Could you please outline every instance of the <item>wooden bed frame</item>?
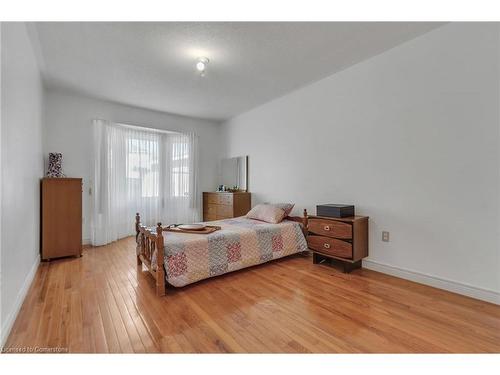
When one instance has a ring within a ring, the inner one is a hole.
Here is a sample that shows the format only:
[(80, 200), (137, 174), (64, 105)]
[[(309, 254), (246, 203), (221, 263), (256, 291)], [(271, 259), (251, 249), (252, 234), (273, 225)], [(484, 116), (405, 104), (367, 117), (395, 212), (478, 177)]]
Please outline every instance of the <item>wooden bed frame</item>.
[[(137, 252), (137, 266), (142, 268), (143, 263), (151, 275), (155, 278), (156, 284), (156, 292), (157, 296), (165, 296), (166, 288), (167, 283), (165, 279), (164, 258), (164, 251), (157, 251), (156, 270), (153, 267), (152, 261), (153, 255), (156, 249), (163, 249), (164, 247), (163, 231), (165, 231), (161, 222), (157, 223), (157, 227), (153, 228), (144, 226), (141, 222), (140, 214), (136, 212), (135, 221)], [(295, 216), (287, 216), (287, 220), (295, 221), (301, 223), (304, 234), (307, 233), (308, 218), (307, 217), (307, 211), (305, 208), (303, 212), (303, 217)]]

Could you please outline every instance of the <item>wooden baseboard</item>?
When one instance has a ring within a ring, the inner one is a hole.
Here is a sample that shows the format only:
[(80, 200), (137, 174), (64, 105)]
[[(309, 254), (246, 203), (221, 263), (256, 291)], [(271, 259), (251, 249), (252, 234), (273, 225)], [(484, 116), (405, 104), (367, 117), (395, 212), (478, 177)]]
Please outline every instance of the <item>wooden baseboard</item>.
[(363, 259), (362, 265), (364, 268), (369, 269), (401, 278), (452, 292), (470, 297), (495, 304), (500, 305), (500, 293), (492, 290), (486, 289), (455, 281), (442, 278), (427, 274), (398, 267), (367, 259)]

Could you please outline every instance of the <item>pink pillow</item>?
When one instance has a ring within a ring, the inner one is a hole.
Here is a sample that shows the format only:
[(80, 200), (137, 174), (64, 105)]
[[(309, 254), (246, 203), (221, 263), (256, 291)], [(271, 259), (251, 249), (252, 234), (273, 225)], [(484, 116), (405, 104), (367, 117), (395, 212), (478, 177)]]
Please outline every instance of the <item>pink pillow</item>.
[(284, 210), (285, 212), (285, 217), (289, 216), (294, 207), (294, 204), (292, 203), (275, 203), (271, 205), (273, 205)]
[(281, 208), (274, 206), (276, 205), (264, 204), (259, 204), (249, 211), (246, 216), (248, 218), (259, 220), (270, 223), (275, 223), (273, 224), (279, 223), (283, 220), (286, 215), (285, 211)]

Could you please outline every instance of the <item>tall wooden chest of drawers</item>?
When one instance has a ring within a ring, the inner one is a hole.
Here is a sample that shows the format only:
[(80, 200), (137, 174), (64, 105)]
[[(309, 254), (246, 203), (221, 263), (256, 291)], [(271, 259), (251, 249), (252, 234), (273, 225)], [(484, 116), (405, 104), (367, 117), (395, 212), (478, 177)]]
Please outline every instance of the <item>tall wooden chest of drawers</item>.
[(308, 233), (307, 240), (308, 246), (313, 252), (313, 262), (318, 263), (326, 258), (342, 261), (346, 272), (361, 267), (361, 259), (368, 256), (368, 216), (357, 216), (341, 218), (337, 218), (317, 216), (308, 216)]
[(227, 192), (203, 192), (203, 221), (210, 221), (231, 218), (246, 215), (251, 207), (251, 194), (247, 192), (237, 192), (233, 193)]
[(43, 178), (41, 182), (41, 256), (43, 260), (67, 256), (81, 256), (82, 252), (82, 178)]

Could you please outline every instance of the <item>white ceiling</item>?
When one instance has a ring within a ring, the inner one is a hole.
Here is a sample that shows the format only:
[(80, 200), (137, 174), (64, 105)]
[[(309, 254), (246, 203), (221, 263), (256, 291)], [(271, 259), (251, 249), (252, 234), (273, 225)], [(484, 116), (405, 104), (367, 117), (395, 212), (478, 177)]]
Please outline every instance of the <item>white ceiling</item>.
[[(188, 23), (174, 22), (152, 23), (93, 23), (89, 22), (59, 23), (36, 23), (34, 29), (40, 42), (39, 51), (42, 72), (47, 85), (66, 88), (104, 99), (156, 110), (190, 116), (220, 120), (229, 118), (314, 81), (325, 77), (442, 25), (442, 23), (362, 23), (358, 22), (296, 23)], [(195, 61), (198, 56), (207, 56), (210, 60), (206, 77), (200, 77), (195, 70)]]

